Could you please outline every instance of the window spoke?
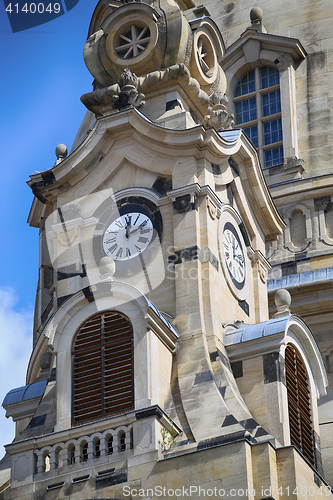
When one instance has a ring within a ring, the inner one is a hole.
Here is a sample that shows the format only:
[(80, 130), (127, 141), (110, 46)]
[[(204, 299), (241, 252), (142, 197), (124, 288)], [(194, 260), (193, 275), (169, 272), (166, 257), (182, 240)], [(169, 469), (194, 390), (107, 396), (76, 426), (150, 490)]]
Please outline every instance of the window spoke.
[(124, 59), (133, 58), (141, 54), (147, 47), (149, 43), (150, 39), (150, 32), (148, 26), (139, 26), (132, 24), (129, 30), (124, 33), (120, 34), (118, 44), (115, 50), (116, 54), (120, 57)]

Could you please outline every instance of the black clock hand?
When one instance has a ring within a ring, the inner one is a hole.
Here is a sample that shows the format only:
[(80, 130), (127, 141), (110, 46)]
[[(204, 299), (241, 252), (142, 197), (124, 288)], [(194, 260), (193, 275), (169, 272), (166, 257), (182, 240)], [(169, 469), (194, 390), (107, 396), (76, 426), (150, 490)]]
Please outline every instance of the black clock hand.
[(244, 262), (244, 258), (243, 257), (236, 254), (235, 253), (234, 258), (237, 259), (242, 263)]
[(138, 230), (142, 228), (140, 227), (139, 227), (135, 229), (128, 234), (131, 235), (138, 231)]
[(129, 233), (130, 235), (128, 228), (130, 228), (131, 227), (128, 219), (126, 221), (126, 217), (125, 219), (126, 223), (125, 230), (125, 236), (127, 240), (129, 237)]

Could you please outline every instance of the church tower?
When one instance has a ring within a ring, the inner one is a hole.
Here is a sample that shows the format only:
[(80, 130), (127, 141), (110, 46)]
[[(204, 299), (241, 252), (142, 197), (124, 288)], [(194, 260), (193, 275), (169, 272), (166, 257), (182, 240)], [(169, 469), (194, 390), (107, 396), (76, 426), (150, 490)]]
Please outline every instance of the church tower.
[(290, 314), (290, 295), (282, 289), (276, 295), (277, 314), (269, 321), (266, 279), (270, 266), (265, 257), (265, 244), (276, 241), (284, 227), (264, 180), (257, 151), (243, 130), (234, 128), (234, 116), (227, 111), (227, 80), (220, 63), (226, 51), (220, 31), (204, 6), (196, 7), (191, 0), (163, 0), (149, 3), (100, 0), (93, 15), (84, 49), (84, 60), (94, 79), (93, 90), (80, 98), (88, 110), (69, 153), (63, 144), (56, 147), (57, 162), (47, 171), (32, 175), (28, 184), (35, 195), (28, 222), (40, 230), (40, 263), (34, 331), (34, 345), (27, 372), (27, 385), (8, 392), (2, 405), (17, 424), (15, 440), (6, 446), (11, 468), (11, 485), (0, 494), (2, 500), (126, 498), (147, 497), (207, 497), (261, 499), (288, 496), (295, 498), (333, 498), (322, 472), (317, 399), (326, 392), (327, 378), (320, 353), (309, 327), (297, 316)]

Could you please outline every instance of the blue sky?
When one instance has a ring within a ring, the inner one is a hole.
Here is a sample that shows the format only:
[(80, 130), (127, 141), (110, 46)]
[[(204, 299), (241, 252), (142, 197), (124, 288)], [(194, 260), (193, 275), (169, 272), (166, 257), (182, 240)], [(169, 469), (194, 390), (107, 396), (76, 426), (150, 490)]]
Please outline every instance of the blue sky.
[[(83, 60), (82, 53), (91, 17), (97, 2), (85, 0), (80, 0), (77, 6), (63, 16), (41, 26), (17, 33), (12, 33), (3, 2), (0, 0), (0, 64), (1, 70), (0, 143), (1, 195), (0, 199), (1, 217), (0, 278), (0, 404), (5, 394), (11, 389), (25, 384), (26, 369), (32, 346), (32, 321), (38, 273), (38, 229), (29, 227), (27, 220), (33, 196), (26, 183), (30, 174), (51, 168), (55, 161), (55, 147), (60, 143), (65, 143), (69, 150), (85, 113), (85, 108), (79, 99), (82, 94), (90, 91), (93, 78), (87, 70)], [(2, 407), (0, 413), (0, 459), (4, 453), (2, 444), (10, 442), (14, 436), (14, 427), (11, 419), (6, 419)]]

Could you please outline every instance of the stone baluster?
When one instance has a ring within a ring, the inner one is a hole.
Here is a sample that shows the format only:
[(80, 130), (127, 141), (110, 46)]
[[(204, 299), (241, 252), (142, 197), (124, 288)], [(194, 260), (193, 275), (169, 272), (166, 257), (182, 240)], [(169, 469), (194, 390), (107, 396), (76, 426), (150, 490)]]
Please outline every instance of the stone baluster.
[(58, 459), (57, 452), (53, 450), (50, 453), (49, 457), (50, 463), (50, 470), (54, 470), (58, 468)]
[(131, 431), (130, 429), (126, 431), (125, 436), (125, 448), (126, 450), (131, 449), (132, 445), (131, 447)]
[(58, 453), (58, 468), (61, 468), (70, 464), (68, 453), (68, 449), (66, 447), (61, 449), (60, 449)]
[(44, 453), (38, 452), (37, 467), (37, 473), (40, 473), (45, 471), (45, 458), (43, 454)]
[(92, 440), (89, 440), (88, 443), (88, 461), (89, 461), (95, 458), (94, 448), (94, 444)]
[(120, 451), (120, 439), (118, 434), (116, 433), (113, 437), (113, 453), (119, 453)]
[(101, 457), (105, 457), (108, 453), (108, 444), (105, 436), (102, 436), (100, 440), (100, 455)]
[(82, 460), (82, 448), (80, 443), (76, 443), (75, 448), (75, 463), (80, 463)]

